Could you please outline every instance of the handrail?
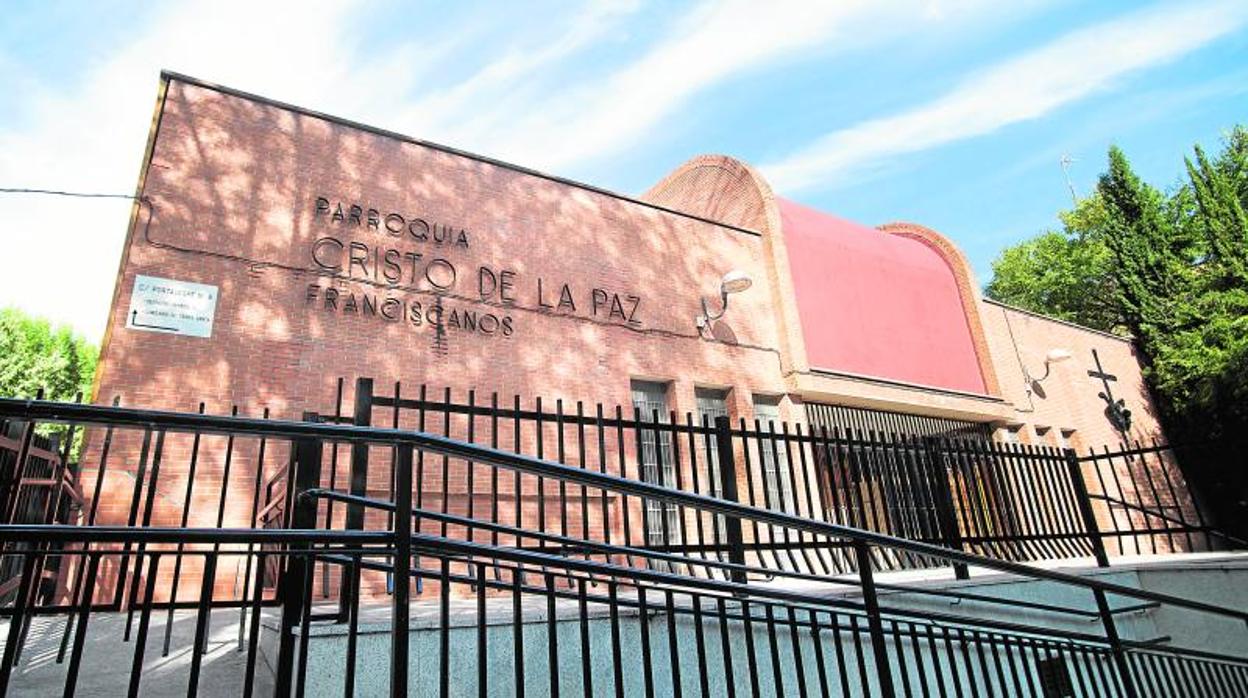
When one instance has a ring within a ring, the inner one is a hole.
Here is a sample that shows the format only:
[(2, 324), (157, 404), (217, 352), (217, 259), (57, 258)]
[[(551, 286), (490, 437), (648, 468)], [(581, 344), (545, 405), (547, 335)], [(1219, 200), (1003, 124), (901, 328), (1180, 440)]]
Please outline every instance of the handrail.
[[(411, 537), (413, 551), (430, 556), (443, 556), (454, 554), (467, 558), (503, 559), (518, 565), (534, 568), (550, 567), (577, 570), (591, 575), (597, 573), (603, 576), (625, 577), (662, 584), (707, 589), (730, 594), (741, 593), (808, 605), (870, 612), (859, 605), (810, 596), (786, 590), (720, 580), (694, 579), (661, 571), (628, 567), (588, 560), (580, 560), (544, 553), (506, 548), (431, 535), (414, 533)], [(879, 607), (880, 613), (901, 617), (913, 616), (937, 622), (946, 622), (1043, 636), (1107, 646), (1113, 643), (1104, 636), (1046, 627), (1036, 627), (1008, 621), (973, 618), (927, 610), (917, 613), (913, 610)], [(1166, 653), (1210, 658), (1239, 663), (1248, 663), (1247, 658), (1194, 649), (1167, 647)], [(1148, 647), (1148, 643), (1136, 640), (1120, 639), (1120, 645), (1131, 649)]]
[[(1115, 505), (1123, 509), (1132, 511), (1183, 527), (1187, 527), (1188, 523), (1165, 514), (1160, 511), (1141, 506), (1122, 499), (1102, 494), (1088, 493), (1089, 498), (1103, 501), (1111, 505)], [(1206, 531), (1209, 535), (1216, 536), (1237, 545), (1248, 545), (1248, 541), (1223, 532), (1215, 528), (1211, 528)], [(1120, 534), (1105, 532), (1100, 535), (1107, 537)], [(1176, 504), (1173, 508), (1178, 508)]]
[[(847, 575), (827, 576), (739, 564), (701, 557), (693, 557), (650, 549), (606, 543), (545, 532), (536, 531), (424, 509), (413, 508), (413, 518), (444, 522), (450, 525), (476, 528), (506, 536), (555, 542), (571, 550), (584, 550), (586, 554), (598, 554), (603, 556), (648, 558), (670, 563), (763, 575), (860, 588), (862, 582)], [(1005, 599), (964, 592), (908, 586), (875, 581), (876, 588), (907, 594), (936, 596), (968, 601), (1024, 607), (1096, 619), (1100, 617), (1096, 611), (1015, 599)], [(391, 512), (395, 511), (395, 505), (391, 502), (319, 488), (305, 491), (302, 495), (349, 503), (359, 504)]]
[[(81, 526), (65, 524), (0, 524), (0, 545), (13, 542), (64, 543), (167, 543), (274, 544), (306, 543), (343, 545), (388, 544), (392, 542), (393, 536), (389, 531), (298, 529), (207, 528), (105, 526)], [(4, 555), (25, 554), (57, 556), (71, 554), (104, 554), (121, 555), (127, 553), (107, 550), (99, 551), (60, 549), (54, 550), (4, 550)], [(179, 552), (169, 551), (170, 555), (214, 552), (186, 549)]]
[(578, 468), (476, 444), (471, 444), (435, 434), (385, 428), (225, 416), (190, 414), (144, 409), (0, 398), (0, 415), (46, 421), (138, 427), (178, 432), (210, 432), (409, 445), (442, 455), (670, 503), (762, 523), (899, 550), (1025, 577), (1062, 583), (1091, 590), (1177, 606), (1248, 622), (1248, 611), (1241, 611), (1198, 601), (983, 556), (852, 527), (795, 516), (591, 470)]

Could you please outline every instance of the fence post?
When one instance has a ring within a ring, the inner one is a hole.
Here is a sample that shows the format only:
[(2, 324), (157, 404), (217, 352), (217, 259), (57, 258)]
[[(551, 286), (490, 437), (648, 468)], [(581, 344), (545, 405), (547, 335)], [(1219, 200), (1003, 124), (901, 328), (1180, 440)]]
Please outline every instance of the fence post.
[(1082, 474), (1082, 469), (1076, 452), (1071, 449), (1065, 449), (1064, 454), (1077, 505), (1098, 567), (1109, 567), (1109, 563), (1103, 537), (1100, 533), (1088, 490)]
[[(942, 529), (945, 546), (953, 550), (964, 551), (964, 546), (958, 521), (955, 504), (943, 453), (935, 439), (928, 438), (924, 440), (931, 471), (931, 484), (934, 490), (937, 514)], [(961, 580), (969, 579), (969, 569), (967, 563), (954, 563), (953, 567), (956, 579)]]
[[(349, 492), (352, 496), (367, 497), (367, 487), (369, 452), (369, 444), (362, 442), (352, 443), (350, 454)], [(374, 387), (372, 378), (359, 377), (356, 381), (352, 424), (364, 427), (371, 426)], [(362, 530), (364, 523), (364, 506), (357, 503), (348, 503), (346, 509), (345, 530)], [(338, 617), (340, 622), (344, 622), (348, 617), (355, 592), (353, 585), (340, 584)], [(344, 579), (354, 572), (350, 563), (342, 566)]]
[[(397, 444), (396, 472), (394, 540), (391, 657), (391, 696), (404, 696), (408, 694), (408, 666), (411, 568), (412, 504), (412, 480), (413, 448), (409, 443)], [(442, 583), (448, 583), (444, 574)]]
[[(1110, 567), (1103, 538), (1100, 532), (1077, 454), (1073, 449), (1065, 449), (1064, 454), (1076, 500), (1098, 567)], [(1129, 663), (1117, 632), (1113, 613), (1104, 592), (1094, 588), (1093, 593), (1097, 607), (1127, 698), (1135, 698), (1138, 694), (1135, 688)]]
[[(280, 697), (291, 696), (295, 654), (294, 625), (302, 619), (305, 581), (312, 569), (312, 560), (306, 555), (293, 554), (288, 557), (285, 571), (279, 578), (277, 596), (281, 606), (279, 649), (276, 675), (275, 695)], [(306, 437), (295, 440), (295, 468), (292, 486), (294, 493), (290, 527), (297, 529), (313, 529), (316, 525), (317, 500), (303, 495), (308, 490), (319, 486), (321, 477), (322, 442), (315, 438)], [(315, 422), (319, 420), (315, 413), (304, 412), (304, 421)], [(308, 544), (291, 544), (290, 549), (307, 549)], [(309, 629), (305, 627), (301, 630), (304, 642), (309, 636)]]
[[(722, 497), (727, 501), (739, 502), (735, 459), (729, 417), (719, 415), (715, 420), (718, 464)], [(740, 517), (724, 516), (725, 531), (727, 538), (729, 562), (735, 565), (745, 566), (745, 551)], [(735, 569), (731, 573), (732, 581), (738, 583), (747, 582), (745, 570)]]
[(895, 694), (892, 677), (890, 660), (888, 654), (873, 573), (869, 547), (865, 541), (855, 539), (853, 543), (863, 596), (864, 606), (867, 617), (874, 659), (879, 681), (880, 694), (886, 698), (893, 698)]

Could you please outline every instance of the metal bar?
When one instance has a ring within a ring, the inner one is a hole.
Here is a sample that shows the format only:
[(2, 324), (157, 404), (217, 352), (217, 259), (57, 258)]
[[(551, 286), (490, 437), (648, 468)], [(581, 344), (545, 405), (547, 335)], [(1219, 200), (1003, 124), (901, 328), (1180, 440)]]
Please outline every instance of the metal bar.
[[(488, 655), (488, 635), (486, 595), (487, 586), (484, 582), (486, 578), (486, 565), (482, 563), (477, 563), (477, 577), (483, 582), (476, 586), (476, 643), (477, 685), (479, 698), (485, 698), (488, 694), (488, 686), (489, 676), (487, 667)], [(584, 598), (584, 589), (583, 582), (580, 590), (582, 601)], [(352, 692), (347, 692), (343, 694), (350, 697)], [(585, 612), (582, 608), (582, 617), (583, 623)]]
[[(439, 612), (438, 616), (439, 652), (439, 695), (443, 698), (449, 698), (450, 694), (450, 608), (451, 586), (450, 563), (449, 557), (441, 560), (439, 579)], [(407, 696), (406, 689), (400, 693), (398, 685), (392, 684), (392, 696)], [(406, 663), (406, 656), (401, 655), (391, 659)], [(408, 631), (404, 629), (402, 634), (407, 635)]]
[(623, 676), (623, 665), (621, 649), (621, 636), (618, 607), (618, 584), (610, 579), (607, 583), (608, 597), (608, 606), (611, 646), (613, 687), (616, 698), (622, 698), (625, 694)]
[[(150, 448), (151, 426), (144, 430), (143, 441), (140, 450), (139, 462), (134, 475), (135, 482), (134, 487), (130, 500), (130, 507), (126, 525), (133, 528), (138, 522), (138, 514), (139, 500), (146, 471), (147, 460)], [(130, 560), (131, 544), (127, 541), (123, 547), (120, 569), (117, 574), (114, 601), (114, 605), (120, 608), (125, 596), (126, 583)], [(122, 640), (129, 640), (129, 620), (127, 620), (126, 630)]]
[(745, 640), (745, 649), (747, 661), (747, 672), (750, 683), (752, 697), (761, 695), (753, 628), (753, 615), (748, 601), (741, 599), (740, 604)]
[[(556, 434), (557, 462), (566, 466), (566, 435), (564, 425), (563, 399), (556, 399), (556, 418), (555, 422)], [(568, 535), (567, 480), (559, 480), (560, 535)]]
[[(524, 651), (522, 593), (523, 577), (521, 569), (517, 568), (512, 571), (512, 614), (513, 618), (512, 629), (513, 633), (512, 640), (514, 695), (518, 698), (523, 698), (525, 694), (525, 666)], [(616, 635), (616, 646), (618, 651), (618, 619), (613, 614), (613, 631)], [(612, 581), (609, 588), (613, 601), (616, 592), (615, 585)], [(612, 606), (613, 612), (615, 608), (614, 602)]]
[(524, 456), (502, 453), (482, 446), (465, 444), (427, 434), (399, 433), (383, 429), (362, 429), (356, 426), (278, 422), (214, 416), (200, 417), (133, 409), (0, 399), (0, 417), (15, 413), (34, 418), (45, 416), (52, 421), (110, 421), (116, 424), (168, 426), (174, 430), (196, 428), (277, 435), (311, 435), (355, 441), (400, 440), (414, 446), (461, 457), (471, 457), (497, 465), (615, 490), (637, 496), (650, 497), (707, 509), (728, 515), (744, 516), (761, 521), (835, 536), (862, 540), (870, 543), (1016, 574), (1066, 583), (1139, 598), (1146, 598), (1189, 608), (1246, 619), (1248, 614), (1180, 598), (1142, 593), (1138, 590), (1093, 580), (1083, 580), (1066, 574), (944, 549), (936, 546), (769, 511), (759, 510), (722, 500), (676, 491), (589, 470), (565, 467)]
[[(441, 454), (441, 513), (449, 513), (449, 489), (450, 477), (449, 466), (450, 458), (448, 454)], [(442, 414), (442, 436), (450, 438), (450, 416), (449, 407), (452, 395), (450, 387), (445, 387)], [(443, 537), (447, 537), (447, 524), (443, 520), (440, 533)]]
[(665, 591), (667, 622), (667, 633), (669, 649), (669, 660), (672, 695), (676, 698), (683, 698), (683, 687), (681, 679), (681, 670), (676, 622), (676, 615), (673, 592), (669, 589)]
[(645, 692), (646, 698), (652, 698), (655, 694), (649, 626), (650, 614), (646, 599), (646, 589), (643, 585), (636, 588), (638, 611), (638, 622)]
[(1064, 453), (1069, 472), (1071, 483), (1084, 528), (1088, 536), (1095, 560), (1099, 567), (1109, 567), (1109, 562), (1103, 539), (1099, 532), (1099, 528), (1082, 473), (1082, 467), (1075, 452), (1068, 448)]
[(352, 557), (352, 564), (344, 568), (342, 572), (340, 585), (350, 585), (351, 601), (348, 622), (348, 638), (344, 672), (344, 696), (355, 696), (354, 686), (356, 673), (360, 600), (359, 595), (362, 571), (361, 564), (362, 560), (361, 555), (357, 554)]
[(11, 470), (4, 470), (4, 481), (0, 484), (0, 488), (3, 498), (1, 505), (4, 514), (4, 522), (14, 522), (18, 508), (17, 498), (20, 491), (20, 482), (25, 477), (35, 428), (35, 421), (25, 421), (18, 453)]
[[(889, 629), (893, 639), (894, 656), (898, 665), (898, 674), (905, 692), (906, 698), (913, 698), (913, 694), (910, 682), (909, 674), (903, 645), (902, 635), (895, 620), (889, 620)], [(803, 689), (803, 695), (806, 693)]]
[(813, 610), (807, 610), (813, 651), (816, 662), (816, 668), (821, 698), (829, 698), (829, 685), (825, 660), (821, 637), (821, 629), (819, 625), (817, 612)]
[[(296, 698), (303, 698), (307, 691), (307, 669), (309, 658), (309, 645), (311, 640), (312, 606), (314, 574), (313, 574), (315, 558), (309, 557), (302, 576), (303, 586), (301, 593), (301, 612), (299, 618), (299, 625), (302, 637), (299, 642), (295, 676), (296, 682)], [(316, 519), (314, 511), (310, 520)]]
[[(723, 499), (735, 502), (739, 501), (737, 481), (736, 461), (730, 429), (730, 419), (724, 415), (715, 418), (715, 432), (720, 481), (720, 489)], [(741, 518), (730, 516), (724, 518), (724, 525), (728, 547), (728, 557), (730, 564), (745, 566), (745, 552)], [(735, 570), (731, 573), (732, 580), (739, 583), (745, 583), (747, 574), (743, 571)]]
[[(170, 591), (170, 607), (167, 613), (162, 650), (162, 656), (167, 656), (169, 651), (174, 612), (174, 606), (176, 602), (183, 558), (182, 553), (184, 545), (179, 544), (176, 549), (173, 575)], [(197, 465), (201, 435), (197, 431), (193, 437), (192, 450), (186, 478), (187, 482), (180, 522), (180, 527), (184, 528), (188, 525)], [(205, 403), (199, 402), (198, 414), (203, 414), (205, 409)], [(222, 489), (225, 490), (227, 483), (223, 480)]]
[[(264, 592), (263, 578), (267, 556), (262, 550), (257, 557), (256, 566), (256, 577), (250, 611), (249, 637), (244, 677), (243, 692), (244, 698), (249, 698), (253, 695), (256, 664), (258, 658), (261, 608)], [(349, 691), (346, 695), (352, 695)]]
[[(281, 698), (291, 695), (295, 656), (293, 628), (303, 617), (305, 578), (311, 574), (311, 560), (301, 556), (293, 556), (287, 560), (285, 573), (279, 579), (277, 596), (282, 605), (279, 633), (279, 647), (275, 683), (275, 695)], [(294, 506), (291, 516), (292, 526), (297, 529), (311, 529), (315, 527), (317, 500), (302, 493), (319, 485), (321, 472), (322, 441), (306, 437), (294, 445), (295, 457)], [(305, 625), (301, 629), (303, 637), (300, 644), (305, 645), (310, 631)], [(317, 540), (318, 534), (310, 531), (310, 540)], [(315, 416), (309, 413), (304, 418)]]
[(556, 698), (560, 695), (558, 645), (558, 637), (555, 584), (554, 574), (546, 573), (545, 578), (547, 661), (548, 693), (552, 698)]
[[(925, 441), (930, 482), (937, 507), (937, 512), (944, 534), (944, 543), (946, 547), (956, 550), (963, 550), (962, 536), (957, 517), (947, 469), (940, 449), (936, 448), (937, 441), (929, 440)], [(954, 563), (955, 578), (964, 580), (969, 578), (969, 569), (966, 563)]]
[[(139, 627), (135, 643), (129, 680), (128, 695), (132, 698), (137, 698), (142, 677), (147, 637), (150, 624), (150, 617), (152, 608), (151, 599), (155, 591), (155, 585), (159, 564), (160, 552), (150, 553), (152, 572), (148, 575), (144, 593), (144, 603), (140, 616)], [(192, 654), (198, 656), (193, 647)]]
[(868, 544), (862, 541), (857, 541), (854, 547), (863, 593), (863, 597), (879, 684), (882, 695), (886, 698), (893, 698), (895, 693), (891, 668), (875, 586)]
[(808, 698), (808, 693), (801, 644), (801, 638), (795, 610), (793, 606), (788, 606), (788, 622), (790, 633), (790, 641), (797, 682), (799, 698)]
[[(350, 449), (348, 488), (350, 493), (362, 496), (367, 496), (367, 489), (369, 458), (369, 443), (353, 442)], [(372, 379), (359, 377), (355, 384), (352, 424), (357, 427), (367, 428), (371, 425), (374, 399), (374, 383)], [(364, 512), (362, 507), (347, 506), (344, 528), (352, 530), (362, 530), (364, 523)], [(345, 617), (349, 612), (349, 606), (352, 601), (340, 588), (339, 595), (339, 617)]]
[(721, 652), (723, 663), (723, 671), (726, 693), (729, 698), (735, 698), (736, 690), (735, 686), (736, 680), (733, 667), (732, 648), (729, 625), (726, 609), (726, 600), (720, 596), (716, 601), (717, 614), (720, 633)]
[(785, 698), (783, 676), (778, 645), (776, 625), (773, 604), (764, 604), (764, 614), (770, 652), (772, 677), (773, 677), (773, 689), (777, 698)]
[(81, 666), (81, 662), (91, 608), (91, 602), (94, 591), (101, 555), (88, 555), (85, 586), (80, 599), (78, 611), (78, 622), (76, 628), (68, 667), (66, 673), (63, 695), (67, 698), (73, 698), (77, 688), (77, 681)]
[[(265, 475), (265, 450), (268, 440), (262, 438), (256, 452), (256, 476), (253, 480), (251, 496), (251, 528), (260, 528), (260, 484)], [(221, 502), (217, 511), (217, 527), (220, 528), (225, 516), (225, 494), (230, 488), (230, 468), (227, 457), (226, 467), (221, 473)], [(247, 596), (247, 583), (251, 581), (251, 562), (253, 547), (248, 544), (245, 566), (242, 573), (243, 585), (243, 596)], [(238, 648), (242, 649), (242, 626), (246, 607), (240, 606), (238, 610)], [(261, 573), (257, 568), (256, 583), (260, 584)], [(262, 413), (263, 418), (268, 418), (268, 406)], [(217, 552), (220, 547), (212, 546), (212, 552)], [(238, 412), (237, 404), (232, 410)], [(287, 476), (290, 476), (290, 469), (287, 469)], [(213, 618), (207, 617), (210, 624)], [(290, 489), (289, 482), (286, 489)]]
[(705, 632), (702, 605), (702, 597), (696, 593), (689, 593), (689, 600), (693, 615), (693, 620), (695, 635), (695, 648), (697, 660), (696, 665), (698, 673), (700, 696), (710, 696), (709, 677), (709, 667), (707, 661)]
[[(0, 544), (20, 541), (106, 543), (143, 542), (149, 544), (203, 543), (272, 545), (285, 544), (353, 545), (385, 544), (392, 541), (392, 533), (384, 531), (324, 531), (304, 529), (175, 528), (171, 527), (135, 528), (124, 526), (107, 526), (85, 527), (66, 525), (30, 525), (0, 525)], [(121, 555), (117, 550), (84, 551), (80, 550), (64, 550), (59, 555), (85, 555), (97, 552), (112, 556)], [(9, 550), (4, 555), (35, 555), (35, 551), (21, 551)], [(207, 555), (210, 551), (186, 550), (185, 555)], [(291, 557), (297, 557), (296, 550), (291, 550)]]
[[(331, 443), (329, 482), (328, 488), (336, 490), (337, 486), (339, 457), (338, 453), (339, 445), (336, 441)], [(342, 417), (342, 410), (344, 383), (344, 378), (340, 377), (336, 380), (335, 399), (335, 404), (333, 416), (334, 423), (339, 423)], [(322, 598), (328, 598), (329, 590), (329, 566), (322, 566)], [(324, 521), (323, 528), (327, 530), (332, 528), (333, 516), (333, 502), (327, 504)], [(340, 576), (340, 586), (344, 585), (346, 569)]]
[[(393, 565), (395, 569), (392, 605), (390, 692), (392, 696), (408, 696), (408, 670), (409, 640), (412, 519), (412, 486), (413, 450), (409, 444), (396, 444), (397, 451), (396, 470), (395, 528), (393, 534), (393, 544), (394, 550)], [(444, 597), (449, 591), (444, 583)]]
[(7, 695), (12, 671), (16, 665), (21, 633), (26, 615), (27, 607), (31, 600), (31, 591), (34, 580), (34, 571), (38, 555), (27, 555), (25, 558), (17, 595), (14, 602), (13, 612), (3, 653), (0, 663), (0, 696)]
[[(744, 478), (748, 497), (748, 507), (757, 510), (761, 510), (766, 507), (760, 507), (756, 495), (754, 483), (754, 470), (752, 466), (750, 455), (750, 439), (745, 435), (747, 431), (745, 418), (741, 416), (739, 420), (743, 461)], [(758, 543), (763, 541), (759, 519), (751, 517), (750, 521), (752, 532), (752, 543)], [(772, 559), (778, 569), (782, 567), (778, 557), (773, 553)], [(761, 553), (757, 556), (761, 565), (763, 559)], [(769, 529), (768, 541), (774, 538), (770, 533)]]
[[(166, 433), (163, 429), (158, 433), (152, 460), (152, 466), (147, 486), (147, 495), (145, 499), (141, 527), (146, 528), (150, 527), (161, 464)], [(145, 543), (139, 543), (135, 557), (129, 601), (127, 605), (127, 618), (124, 639), (128, 639), (133, 615), (133, 608), (136, 602), (140, 581), (142, 577), (143, 557), (145, 550)], [(145, 599), (145, 603), (150, 604), (150, 599)]]
[[(188, 698), (194, 698), (198, 692), (199, 677), (202, 664), (203, 652), (199, 649), (207, 645), (209, 619), (210, 615), (218, 554), (213, 554), (206, 557), (199, 599), (195, 635), (191, 653), (191, 662), (187, 694)], [(303, 646), (306, 646), (309, 633), (305, 626)], [(155, 563), (152, 570), (155, 577)]]
[[(829, 614), (832, 633), (832, 637), (838, 668), (838, 673), (840, 681), (841, 692), (841, 696), (847, 696), (852, 695), (849, 684), (849, 673), (844, 652), (844, 644), (841, 639), (841, 629), (837, 613), (834, 612)], [(855, 642), (855, 646), (857, 649), (856, 638), (851, 637)]]
[(586, 588), (586, 581), (582, 576), (577, 582), (578, 619), (580, 643), (580, 656), (582, 668), (582, 690), (584, 695), (589, 696), (594, 695), (594, 674), (592, 658)]

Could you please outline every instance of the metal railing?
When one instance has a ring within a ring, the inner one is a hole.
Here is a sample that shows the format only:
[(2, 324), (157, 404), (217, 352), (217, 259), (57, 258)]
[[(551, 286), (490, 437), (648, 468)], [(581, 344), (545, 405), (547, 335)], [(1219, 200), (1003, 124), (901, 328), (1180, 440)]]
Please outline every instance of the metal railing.
[[(362, 654), (379, 652), (377, 640), (360, 626), (385, 621), (390, 693), (563, 694), (844, 695), (1243, 695), (1248, 689), (1248, 665), (1243, 658), (1168, 646), (1165, 638), (1139, 637), (1122, 618), (1157, 606), (1194, 614), (1242, 635), (1248, 612), (831, 522), (678, 488), (426, 432), (322, 422), (314, 414), (299, 422), (0, 399), (0, 417), (92, 426), (87, 454), (111, 453), (112, 476), (134, 481), (128, 519), (149, 522), (171, 492), (185, 489), (193, 499), (195, 479), (164, 486), (173, 462), (226, 464), (218, 510), (250, 510), (252, 526), (241, 529), (199, 525), (186, 513), (171, 527), (101, 525), (94, 517), (102, 505), (92, 502), (87, 525), (0, 525), (4, 555), (22, 561), (0, 664), (0, 691), (54, 690), (69, 694), (106, 675), (96, 654), (116, 665), (117, 636), (132, 646), (123, 683), (133, 696), (179, 668), (189, 696), (203, 688), (249, 696), (267, 687), (261, 667), (272, 666), (275, 695), (341, 688), (347, 696), (377, 689), (378, 676), (357, 671)], [(657, 502), (677, 508), (683, 519), (721, 520), (730, 531), (770, 530), (770, 543), (794, 542), (816, 556), (833, 547), (851, 559), (843, 575), (765, 564), (778, 546), (755, 543), (749, 555), (649, 545), (642, 535), (603, 541), (591, 528), (531, 526), (538, 502), (522, 507), (520, 521), (490, 520), (446, 507), (424, 507), (418, 495), (422, 467), (442, 468), (440, 458), (474, 464), (487, 482), (500, 471), (549, 482), (568, 499)], [(885, 562), (905, 555), (999, 572), (1066, 587), (1086, 596), (1083, 603), (1044, 603), (970, 592), (881, 582), (876, 575)], [(335, 490), (325, 461), (337, 451), (389, 458), (392, 478), (357, 494)], [(267, 530), (257, 526), (261, 496), (276, 472), (288, 473), (281, 525)], [(36, 568), (54, 558), (73, 562), (61, 567), (72, 581), (61, 599), (35, 595)], [(1098, 560), (1109, 560), (1090, 495), (1083, 497), (1079, 514)], [(318, 603), (316, 565), (331, 570), (343, 603)], [(345, 646), (324, 651), (316, 628), (340, 628)], [(150, 656), (172, 650), (190, 661), (153, 663)], [(916, 600), (948, 600), (955, 604), (935, 609)], [(421, 584), (429, 602), (411, 602)], [(323, 518), (333, 502), (341, 515)]]
[[(44, 435), (37, 433), (34, 423), (17, 421), (0, 420), (0, 521), (15, 523), (67, 523), (75, 519), (83, 504), (83, 495), (76, 464), (69, 462), (70, 450), (76, 436), (72, 425), (61, 434)], [(6, 558), (0, 562), (0, 600), (10, 601), (17, 590), (20, 561), (14, 558)], [(41, 567), (39, 571), (43, 580), (40, 585), (39, 594), (53, 594), (59, 577), (55, 563), (46, 569)]]
[[(1109, 555), (1210, 550), (1242, 543), (1221, 535), (1192, 497), (1171, 448), (1154, 444), (1121, 451), (1090, 451), (1083, 456), (1049, 447), (878, 432), (720, 418), (564, 402), (468, 393), (456, 398), (449, 389), (431, 390), (425, 385), (405, 392), (399, 382), (380, 395), (371, 379), (356, 380), (350, 409), (344, 409), (342, 380), (333, 414), (317, 417), (330, 423), (386, 426), (438, 433), (452, 438), (707, 495), (724, 497), (753, 506), (1017, 561), (1093, 557), (1092, 535), (1104, 537)], [(839, 544), (751, 523), (737, 537), (722, 518), (643, 500), (586, 497), (584, 490), (516, 472), (504, 475), (484, 464), (440, 455), (427, 463), (418, 456), (417, 507), (490, 522), (631, 545), (733, 559), (771, 570), (833, 575), (855, 570), (853, 554)], [(364, 468), (365, 450), (341, 448), (330, 454), (326, 488), (363, 496), (366, 490), (382, 492), (392, 478), (383, 455)], [(945, 562), (901, 552), (875, 551), (877, 567), (890, 570), (939, 565)], [(1099, 528), (1094, 535), (1086, 526), (1079, 504), (1083, 486), (1092, 493)], [(332, 502), (323, 512), (326, 527), (336, 520)], [(345, 525), (360, 527), (358, 516)], [(430, 530), (445, 534), (439, 523)]]

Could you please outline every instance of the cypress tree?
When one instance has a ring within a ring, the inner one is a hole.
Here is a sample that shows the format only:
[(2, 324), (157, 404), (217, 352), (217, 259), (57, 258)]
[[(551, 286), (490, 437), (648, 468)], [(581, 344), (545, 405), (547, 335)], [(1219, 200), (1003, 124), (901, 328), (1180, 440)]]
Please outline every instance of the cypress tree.
[(1117, 296), (1126, 326), (1140, 343), (1147, 358), (1156, 359), (1168, 336), (1193, 324), (1191, 309), (1183, 301), (1189, 290), (1191, 272), (1189, 255), (1192, 245), (1188, 235), (1168, 219), (1161, 193), (1138, 178), (1121, 150), (1115, 146), (1109, 150), (1109, 170), (1100, 177), (1097, 190), (1107, 212), (1104, 241), (1114, 256), (1114, 273)]

